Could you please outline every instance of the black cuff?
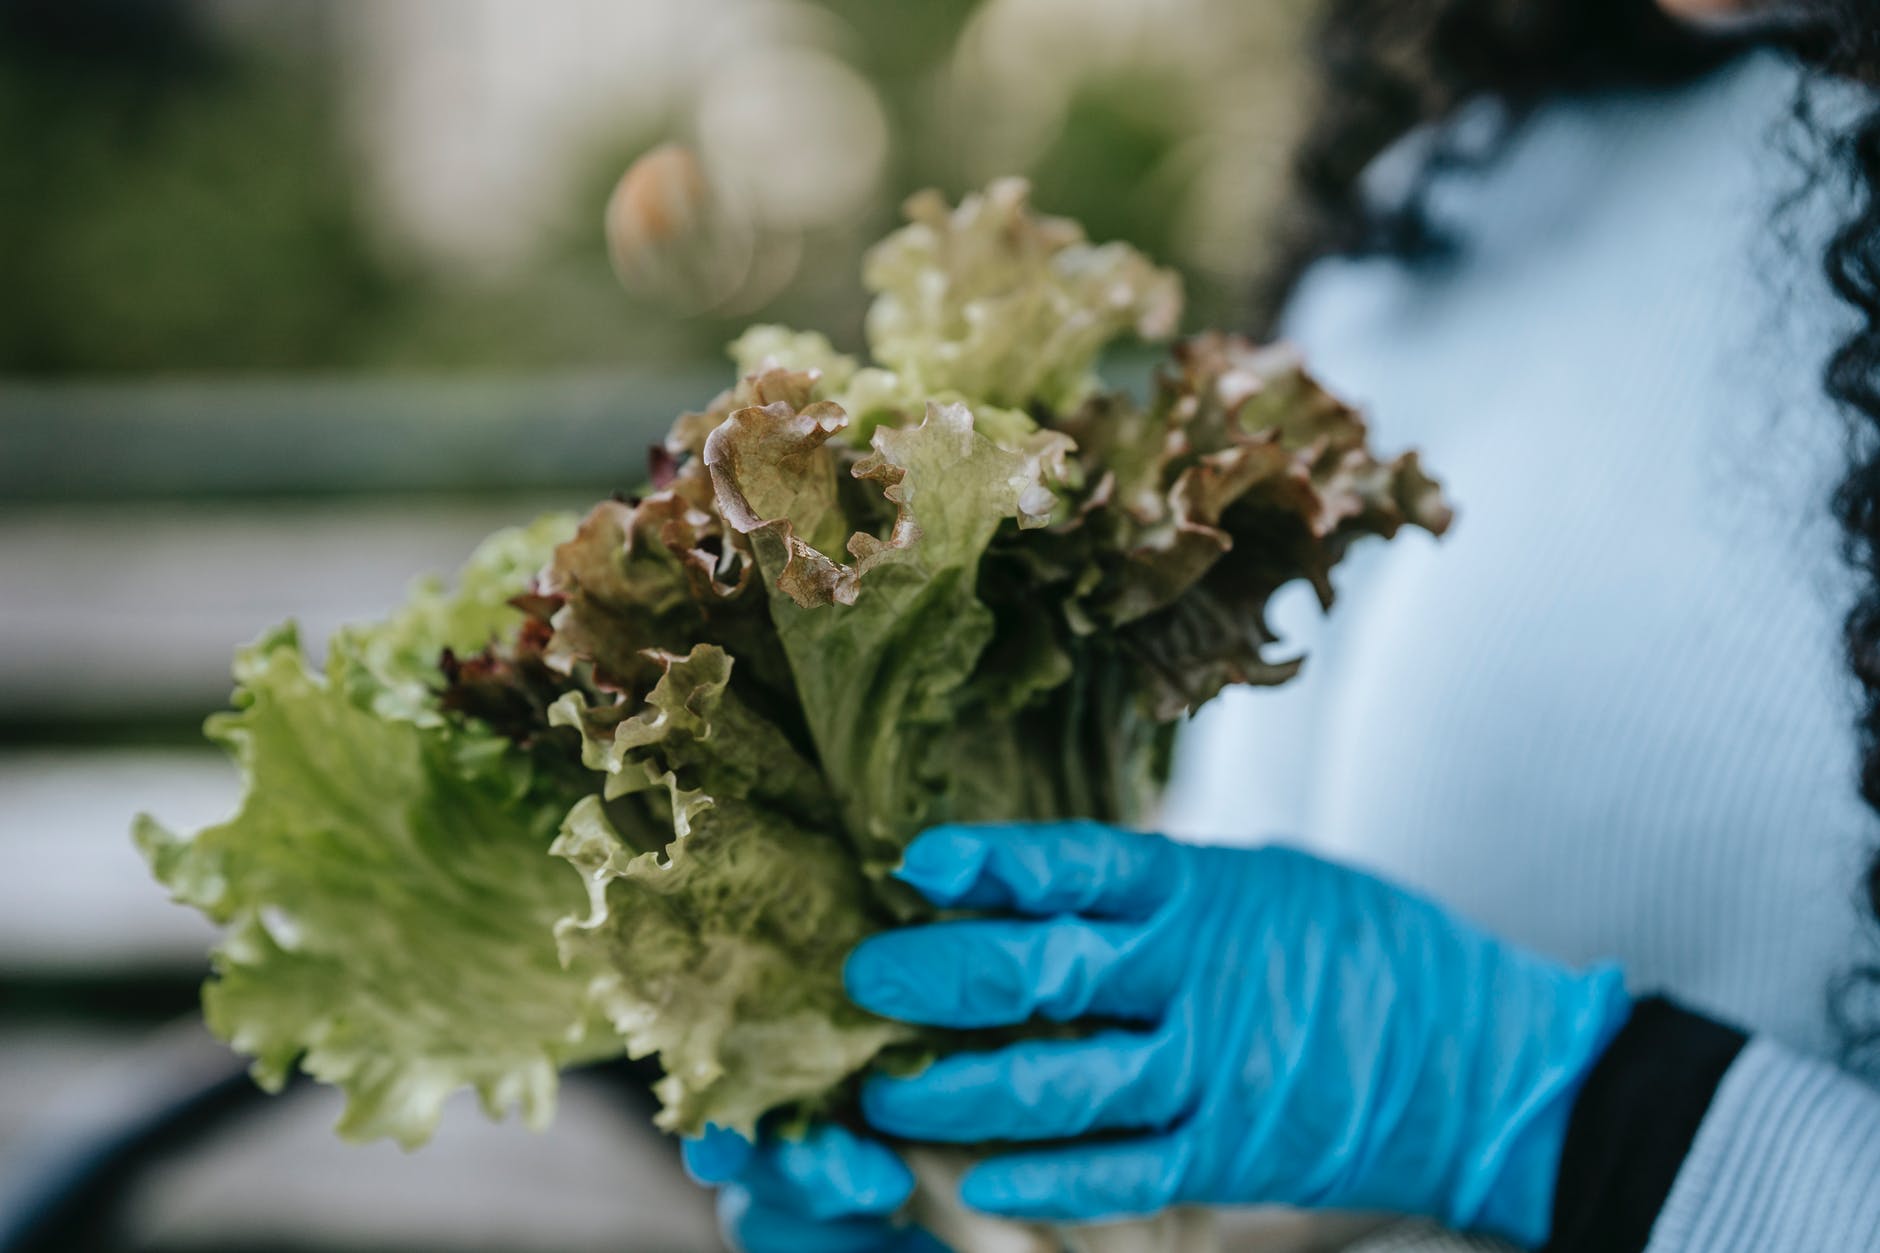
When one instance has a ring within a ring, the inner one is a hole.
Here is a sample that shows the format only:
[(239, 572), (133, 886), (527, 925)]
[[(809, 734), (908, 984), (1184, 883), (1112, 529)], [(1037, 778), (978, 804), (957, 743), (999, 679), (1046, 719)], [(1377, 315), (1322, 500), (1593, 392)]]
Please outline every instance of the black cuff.
[(1690, 1012), (1657, 997), (1638, 1002), (1629, 1021), (1598, 1062), (1578, 1096), (1569, 1123), (1555, 1196), (1553, 1233), (1543, 1253), (1641, 1253), (1719, 1083), (1746, 1041), (1743, 1033)]

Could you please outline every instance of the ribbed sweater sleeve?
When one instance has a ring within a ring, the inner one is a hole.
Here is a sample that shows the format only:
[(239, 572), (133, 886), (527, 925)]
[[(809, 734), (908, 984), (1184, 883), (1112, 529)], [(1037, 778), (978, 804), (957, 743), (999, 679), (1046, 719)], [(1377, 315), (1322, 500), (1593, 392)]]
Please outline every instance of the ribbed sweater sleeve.
[(1861, 1253), (1880, 1250), (1880, 1092), (1828, 1065), (1758, 1037), (1743, 1049), (1722, 1079), (1653, 1229), (1646, 1253)]

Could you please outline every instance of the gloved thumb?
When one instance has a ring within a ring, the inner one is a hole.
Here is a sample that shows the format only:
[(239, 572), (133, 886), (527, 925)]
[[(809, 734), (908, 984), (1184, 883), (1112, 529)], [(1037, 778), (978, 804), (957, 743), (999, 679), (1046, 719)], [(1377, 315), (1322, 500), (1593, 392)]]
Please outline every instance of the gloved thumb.
[(698, 1183), (710, 1186), (722, 1185), (739, 1177), (747, 1167), (754, 1152), (754, 1145), (737, 1132), (709, 1124), (698, 1138), (687, 1138), (682, 1145), (682, 1160), (688, 1174)]

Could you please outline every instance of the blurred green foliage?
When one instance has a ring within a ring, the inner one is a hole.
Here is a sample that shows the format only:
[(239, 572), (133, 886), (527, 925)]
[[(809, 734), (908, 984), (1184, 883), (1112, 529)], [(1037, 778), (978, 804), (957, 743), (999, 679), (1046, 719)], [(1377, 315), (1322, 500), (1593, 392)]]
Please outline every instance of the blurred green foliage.
[(348, 359), (361, 336), (400, 299), (394, 273), (371, 249), (352, 194), (329, 102), (316, 79), (299, 63), (236, 58), (210, 41), (181, 11), (154, 6), (114, 14), (101, 26), (56, 17), (52, 5), (10, 3), (0, 16), (0, 239), (0, 371), (34, 374), (103, 370), (281, 368)]
[[(1170, 212), (1171, 188), (1161, 175), (1170, 154), (1184, 139), (1168, 110), (1160, 106), (1166, 84), (1150, 76), (1124, 75), (1088, 83), (1073, 96), (1060, 133), (1029, 172), (1039, 204), (1050, 207), (1076, 205), (1076, 215), (1094, 239), (1126, 239), (1158, 259), (1174, 256), (1177, 216)], [(1191, 313), (1195, 293), (1190, 279)]]
[[(576, 370), (710, 362), (737, 327), (760, 317), (822, 327), (850, 346), (859, 339), (860, 300), (854, 279), (861, 246), (890, 227), (900, 197), (929, 184), (957, 192), (975, 178), (934, 89), (978, 0), (818, 0), (839, 33), (840, 54), (874, 86), (891, 136), (879, 201), (851, 224), (805, 236), (797, 277), (763, 306), (689, 317), (623, 291), (610, 270), (599, 214), (613, 183), (634, 156), (686, 129), (681, 117), (630, 117), (597, 132), (526, 263), (491, 273), (460, 273), (383, 239), (346, 126), (334, 51), (315, 5), (301, 6), (301, 37), (236, 40), (195, 18), (191, 0), (0, 0), (0, 334), (0, 375), (45, 377), (166, 372)], [(1116, 74), (1081, 89), (1031, 174), (1040, 206), (1081, 218), (1097, 238), (1124, 238), (1167, 258), (1178, 221), (1169, 204), (1184, 191), (1168, 160), (1185, 140), (1163, 81)], [(1240, 293), (1207, 275), (1190, 277), (1195, 316), (1231, 321)]]

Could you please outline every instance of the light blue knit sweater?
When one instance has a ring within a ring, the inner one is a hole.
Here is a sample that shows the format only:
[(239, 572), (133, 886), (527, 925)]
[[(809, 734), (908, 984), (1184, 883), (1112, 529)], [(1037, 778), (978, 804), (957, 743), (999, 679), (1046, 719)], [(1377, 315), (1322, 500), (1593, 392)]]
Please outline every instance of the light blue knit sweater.
[[(1289, 332), (1328, 381), (1371, 411), (1380, 445), (1421, 445), (1460, 507), (1457, 528), (1440, 544), (1412, 534), (1354, 557), (1333, 622), (1323, 628), (1303, 592), (1279, 606), (1277, 624), (1316, 656), (1295, 689), (1236, 694), (1203, 717), (1187, 740), (1166, 825), (1188, 835), (1246, 839), (1282, 833), (1426, 891), (1504, 936), (1575, 962), (1617, 957), (1639, 990), (1663, 991), (1758, 1033), (1725, 1078), (1653, 1235), (1653, 1253), (1880, 1249), (1880, 1092), (1833, 1070), (1829, 983), (1872, 949), (1856, 901), (1856, 880), (1880, 826), (1855, 795), (1854, 691), (1840, 654), (1839, 624), (1854, 583), (1839, 567), (1827, 496), (1843, 462), (1843, 420), (1820, 392), (1821, 363), (1851, 322), (1820, 278), (1819, 255), (1846, 191), (1825, 187), (1783, 217), (1776, 208), (1803, 176), (1783, 150), (1799, 72), (1776, 54), (1755, 54), (1687, 89), (1569, 102), (1541, 113), (1486, 169), (1443, 176), (1432, 209), (1461, 248), (1452, 263), (1420, 268), (1389, 260), (1325, 262), (1309, 273), (1288, 314)], [(1387, 195), (1390, 158), (1373, 179)]]

